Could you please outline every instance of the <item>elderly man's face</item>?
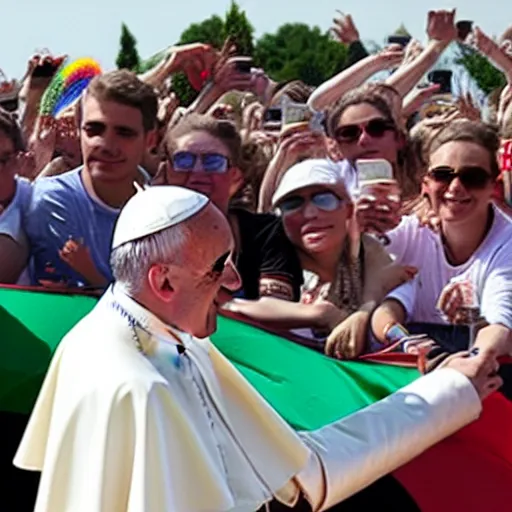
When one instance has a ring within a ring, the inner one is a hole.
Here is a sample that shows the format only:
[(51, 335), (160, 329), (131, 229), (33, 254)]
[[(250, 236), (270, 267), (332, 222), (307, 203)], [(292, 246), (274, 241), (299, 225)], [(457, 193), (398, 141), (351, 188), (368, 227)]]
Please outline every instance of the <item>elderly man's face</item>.
[(174, 290), (172, 303), (173, 317), (171, 321), (182, 330), (200, 338), (209, 336), (216, 330), (217, 322), (217, 310), (222, 304), (220, 289), (237, 290), (241, 284), (240, 278), (234, 266), (232, 259), (232, 250), (234, 245), (232, 233), (226, 218), (217, 208), (210, 204), (198, 215), (193, 219), (190, 225), (192, 233), (183, 249), (184, 263), (173, 271), (174, 276), (170, 282)]

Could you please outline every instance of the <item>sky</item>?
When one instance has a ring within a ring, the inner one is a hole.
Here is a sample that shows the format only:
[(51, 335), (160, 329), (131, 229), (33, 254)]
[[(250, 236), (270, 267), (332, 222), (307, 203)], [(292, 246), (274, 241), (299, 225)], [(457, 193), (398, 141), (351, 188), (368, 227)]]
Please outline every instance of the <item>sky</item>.
[[(140, 57), (146, 58), (177, 41), (182, 31), (194, 22), (199, 22), (213, 14), (223, 15), (229, 7), (230, 0), (188, 0), (179, 3), (175, 0), (82, 0), (15, 0), (4, 0), (0, 5), (2, 24), (0, 32), (0, 67), (9, 78), (20, 78), (25, 72), (27, 61), (37, 49), (48, 48), (54, 54), (68, 54), (71, 58), (90, 57), (97, 59), (105, 70), (113, 69), (119, 45), (121, 23), (125, 22), (137, 39)], [(381, 44), (402, 22), (414, 37), (425, 41), (426, 12), (430, 8), (446, 8), (457, 7), (457, 18), (473, 20), (490, 35), (500, 35), (512, 22), (512, 0), (461, 0), (443, 5), (436, 0), (365, 0), (237, 0), (254, 27), (256, 37), (275, 30), (286, 22), (301, 22), (327, 30), (331, 25), (336, 9), (352, 14), (363, 40), (374, 40)]]

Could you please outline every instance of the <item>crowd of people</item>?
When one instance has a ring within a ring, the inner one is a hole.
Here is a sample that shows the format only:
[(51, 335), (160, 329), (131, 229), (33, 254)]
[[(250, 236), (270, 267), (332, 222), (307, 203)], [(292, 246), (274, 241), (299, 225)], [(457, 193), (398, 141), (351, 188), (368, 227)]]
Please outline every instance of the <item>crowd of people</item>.
[[(507, 84), (482, 112), (474, 100), (439, 90), (440, 84), (424, 85), (424, 77), (458, 35), (454, 11), (430, 11), (427, 20), (428, 43), (392, 44), (374, 55), (365, 51), (350, 15), (336, 19), (335, 31), (341, 43), (350, 45), (351, 65), (316, 89), (299, 81), (276, 83), (247, 56), (239, 56), (229, 39), (221, 51), (201, 43), (172, 47), (159, 65), (140, 76), (126, 70), (109, 71), (94, 78), (77, 102), (55, 119), (39, 116), (39, 102), (50, 79), (33, 76), (46, 57), (34, 56), (21, 91), (19, 112), (0, 111), (0, 283), (99, 294), (102, 310), (79, 326), (42, 391), (60, 406), (44, 432), (67, 431), (70, 412), (62, 410), (64, 397), (55, 392), (56, 375), (70, 364), (83, 364), (106, 387), (107, 402), (97, 402), (97, 407), (109, 408), (108, 397), (117, 394), (100, 365), (89, 364), (76, 339), (104, 340), (110, 312), (115, 308), (141, 332), (151, 329), (162, 334), (170, 324), (180, 331), (177, 339), (201, 370), (190, 378), (198, 380), (205, 367), (199, 348), (196, 355), (189, 338), (205, 339), (215, 331), (217, 311), (223, 309), (299, 341), (306, 340), (333, 358), (348, 359), (389, 348), (417, 355), (433, 375), (449, 367), (465, 374), (483, 398), (502, 385), (496, 360), (512, 353), (512, 228), (511, 165), (512, 111), (512, 29), (496, 42), (476, 27), (471, 34), (472, 44), (506, 75)], [(231, 441), (242, 435), (243, 422), (236, 424), (240, 431), (221, 428), (213, 437), (225, 448), (221, 463), (230, 478), (226, 488), (213, 486), (215, 469), (207, 471), (212, 509), (197, 497), (168, 496), (159, 488), (153, 506), (146, 506), (122, 486), (128, 510), (156, 510), (165, 501), (172, 510), (253, 510), (272, 496), (303, 463), (289, 454), (298, 439), (282, 435), (286, 448), (275, 439), (262, 447), (261, 457), (280, 446), (281, 468), (254, 473), (236, 454), (257, 451), (257, 447)], [(44, 440), (53, 462), (32, 454), (38, 426), (49, 398), (39, 405), (18, 459), (20, 466), (42, 469), (48, 463), (53, 475), (44, 480), (39, 510), (68, 511), (59, 489), (74, 487), (63, 475), (68, 472), (79, 480), (72, 463), (59, 466), (63, 446)], [(312, 469), (296, 481), (314, 511), (334, 504), (348, 494), (329, 495), (329, 475), (311, 485), (325, 490), (316, 498), (308, 482)], [(180, 106), (172, 90), (172, 74), (184, 72), (201, 93), (189, 107)], [(75, 500), (85, 500), (93, 510), (122, 510), (110, 500), (79, 486)], [(156, 388), (149, 397), (158, 403), (153, 422), (161, 411), (187, 403), (188, 395), (180, 389), (174, 404), (167, 403)], [(124, 383), (133, 362), (121, 351), (117, 374)], [(195, 470), (191, 447), (178, 454), (186, 472)], [(67, 388), (65, 400), (84, 404), (82, 387), (75, 394)], [(138, 348), (152, 360), (152, 350), (143, 335)], [(154, 364), (169, 382), (175, 369)], [(176, 476), (161, 461), (154, 466), (171, 478)], [(391, 69), (384, 81), (371, 80), (374, 74)], [(74, 453), (81, 464), (92, 463), (85, 454)], [(243, 482), (234, 479), (238, 471), (253, 478)], [(77, 419), (73, 436), (86, 427)], [(106, 441), (91, 426), (97, 444)], [(200, 408), (188, 418), (193, 422), (201, 415)], [(101, 346), (82, 345), (98, 354)], [(139, 364), (135, 371), (145, 375), (147, 368)], [(74, 370), (62, 380), (77, 378)], [(467, 413), (474, 419), (474, 403)], [(429, 411), (429, 427), (436, 416)], [(214, 414), (212, 424), (223, 424)], [(160, 377), (152, 375), (153, 388)]]

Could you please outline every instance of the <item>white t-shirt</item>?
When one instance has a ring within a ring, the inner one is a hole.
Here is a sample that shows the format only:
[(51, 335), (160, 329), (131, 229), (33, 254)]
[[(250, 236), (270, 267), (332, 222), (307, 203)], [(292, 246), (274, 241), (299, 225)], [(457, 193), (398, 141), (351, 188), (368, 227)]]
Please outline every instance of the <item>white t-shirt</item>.
[(490, 230), (481, 244), (469, 260), (462, 265), (454, 266), (447, 261), (440, 236), (427, 227), (421, 227), (416, 216), (405, 216), (397, 228), (387, 234), (392, 242), (387, 248), (398, 264), (416, 266), (420, 271), (413, 281), (399, 287), (389, 294), (387, 298), (394, 298), (402, 304), (408, 313), (408, 322), (447, 323), (436, 307), (440, 295), (445, 286), (451, 282), (460, 281), (470, 281), (474, 288), (476, 297), (482, 316), (491, 324), (501, 324), (512, 329), (512, 221), (497, 209), (493, 207), (494, 219)]
[[(29, 204), (32, 186), (29, 180), (16, 176), (16, 192), (10, 204), (0, 215), (0, 235), (8, 236), (22, 246), (28, 246), (28, 241), (22, 224), (23, 210)], [(17, 282), (20, 285), (26, 285), (30, 284), (28, 269), (24, 269)]]

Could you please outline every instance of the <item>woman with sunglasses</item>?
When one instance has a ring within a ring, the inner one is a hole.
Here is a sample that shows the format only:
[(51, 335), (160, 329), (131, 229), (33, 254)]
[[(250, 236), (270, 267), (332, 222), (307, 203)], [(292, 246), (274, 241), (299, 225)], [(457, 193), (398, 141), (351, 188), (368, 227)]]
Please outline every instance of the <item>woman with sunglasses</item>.
[[(403, 200), (412, 198), (420, 194), (420, 182), (417, 171), (419, 162), (414, 153), (403, 125), (400, 96), (392, 87), (381, 84), (369, 84), (344, 94), (342, 98), (329, 112), (326, 119), (327, 134), (337, 142), (345, 160), (340, 166), (340, 171), (350, 193), (354, 194), (358, 188), (358, 180), (356, 162), (360, 159), (384, 159), (392, 165), (395, 178), (401, 191)], [(378, 203), (361, 198), (355, 203), (360, 225), (363, 230), (383, 233), (397, 226), (400, 220), (399, 212), (400, 204), (387, 198), (386, 192), (390, 185), (382, 185), (383, 190)]]
[[(512, 223), (492, 202), (493, 191), (499, 171), (496, 155), (499, 145), (499, 139), (495, 131), (482, 123), (463, 120), (451, 123), (435, 137), (430, 146), (427, 172), (423, 180), (425, 203), (438, 220), (438, 232), (422, 226), (417, 216), (404, 217), (399, 227), (387, 234), (390, 240), (389, 249), (398, 263), (412, 265), (420, 269), (416, 280), (393, 291), (373, 314), (372, 321), (373, 335), (383, 344), (400, 341), (409, 336), (409, 329), (403, 326), (412, 322), (414, 331), (427, 334), (446, 347), (456, 350), (467, 349), (471, 332), (453, 329), (442, 329), (440, 325), (463, 323), (471, 325), (477, 322), (479, 313), (486, 325), (477, 332), (474, 344), (476, 348), (488, 346), (503, 354), (512, 352), (512, 267), (509, 260), (512, 250)], [(462, 333), (448, 339), (446, 334)], [(427, 340), (425, 349), (432, 343)]]
[(263, 300), (256, 306), (246, 301), (234, 301), (229, 308), (264, 323), (294, 330), (294, 333), (325, 344), (325, 353), (338, 358), (354, 358), (365, 350), (367, 329), (370, 313), (387, 292), (413, 276), (416, 269), (391, 266), (392, 261), (380, 244), (366, 234), (360, 237), (358, 231), (354, 229), (352, 201), (334, 163), (322, 159), (304, 161), (290, 168), (284, 175), (273, 197), (273, 205), (280, 213), (285, 232), (297, 251), (304, 277), (300, 305), (276, 300)]
[(169, 130), (164, 139), (164, 151), (166, 155), (166, 162), (161, 174), (165, 177), (164, 182), (189, 188), (208, 196), (215, 205), (228, 216), (235, 238), (235, 262), (242, 279), (242, 288), (236, 295), (253, 301), (261, 296), (277, 297), (286, 300), (299, 300), (302, 278), (300, 266), (292, 246), (287, 239), (279, 221), (273, 214), (257, 214), (242, 208), (232, 207), (232, 201), (239, 192), (251, 179), (250, 173), (243, 173), (247, 168), (241, 138), (233, 123), (208, 116), (190, 114)]

